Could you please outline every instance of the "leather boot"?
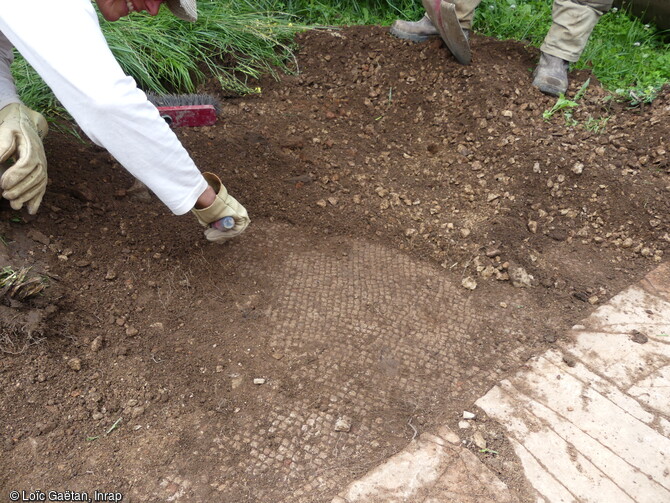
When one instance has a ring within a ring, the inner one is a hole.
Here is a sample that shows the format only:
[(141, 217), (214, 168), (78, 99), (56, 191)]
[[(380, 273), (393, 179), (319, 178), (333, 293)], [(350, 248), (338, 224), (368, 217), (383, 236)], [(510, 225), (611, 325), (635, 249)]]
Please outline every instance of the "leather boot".
[(554, 96), (558, 96), (566, 93), (568, 86), (568, 70), (569, 62), (557, 57), (542, 52), (539, 62), (533, 73), (534, 79), (532, 84), (544, 93)]
[(416, 42), (422, 42), (427, 40), (432, 37), (436, 37), (440, 35), (439, 31), (432, 23), (427, 15), (424, 15), (419, 21), (415, 22), (400, 20), (395, 21), (389, 30), (391, 34), (399, 38), (406, 39)]

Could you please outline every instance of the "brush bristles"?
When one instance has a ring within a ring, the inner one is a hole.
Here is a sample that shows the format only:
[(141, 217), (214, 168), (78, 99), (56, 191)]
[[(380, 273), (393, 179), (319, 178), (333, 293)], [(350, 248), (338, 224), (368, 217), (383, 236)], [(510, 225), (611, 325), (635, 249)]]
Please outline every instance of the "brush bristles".
[(149, 92), (147, 95), (148, 100), (157, 107), (189, 106), (200, 105), (210, 105), (214, 107), (217, 114), (220, 112), (220, 103), (218, 99), (213, 96), (206, 94), (179, 94), (157, 95)]

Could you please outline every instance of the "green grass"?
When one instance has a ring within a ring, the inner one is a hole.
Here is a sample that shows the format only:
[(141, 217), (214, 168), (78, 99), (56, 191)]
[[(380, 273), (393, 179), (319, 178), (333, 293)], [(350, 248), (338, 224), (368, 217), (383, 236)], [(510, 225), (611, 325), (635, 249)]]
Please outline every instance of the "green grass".
[[(257, 4), (200, 0), (198, 4), (199, 18), (198, 23), (188, 23), (175, 18), (164, 7), (156, 18), (145, 14), (134, 14), (115, 22), (107, 22), (101, 19), (101, 26), (112, 51), (125, 71), (134, 77), (142, 89), (160, 94), (169, 92), (192, 93), (212, 74), (227, 92), (243, 94), (252, 91), (247, 82), (261, 75), (289, 69), (292, 63), (292, 41), (295, 34), (306, 29), (294, 16), (258, 9)], [(18, 57), (13, 70), (23, 100), (28, 106), (42, 111), (49, 116), (65, 116), (47, 87), (23, 59)]]
[(411, 19), (419, 19), (423, 14), (423, 9), (419, 0), (263, 0), (255, 4), (261, 4), (269, 10), (289, 12), (307, 24), (334, 25), (343, 26), (350, 25), (391, 24), (396, 18)]

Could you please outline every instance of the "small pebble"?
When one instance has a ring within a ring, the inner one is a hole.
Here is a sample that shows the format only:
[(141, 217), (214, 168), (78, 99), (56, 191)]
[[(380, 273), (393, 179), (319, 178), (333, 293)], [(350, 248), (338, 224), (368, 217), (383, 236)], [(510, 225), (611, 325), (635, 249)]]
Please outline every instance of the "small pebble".
[(575, 367), (576, 365), (576, 360), (572, 357), (568, 355), (564, 355), (563, 357), (563, 361), (567, 366), (571, 367)]
[(81, 364), (81, 360), (78, 358), (73, 358), (69, 360), (68, 361), (68, 366), (73, 370), (77, 371), (81, 370), (82, 365)]
[(487, 445), (487, 443), (481, 432), (478, 431), (474, 433), (473, 438), (475, 445), (481, 449), (486, 449)]
[(462, 280), (462, 286), (467, 289), (472, 290), (476, 289), (477, 287), (477, 283), (473, 278), (467, 277)]
[(90, 348), (92, 352), (97, 352), (102, 348), (103, 342), (103, 337), (101, 336), (97, 336), (92, 342)]
[(335, 424), (335, 431), (342, 432), (349, 432), (351, 428), (351, 419), (345, 416), (338, 418)]
[(469, 422), (465, 420), (461, 420), (458, 424), (459, 428), (463, 429), (467, 429), (470, 428), (470, 424)]

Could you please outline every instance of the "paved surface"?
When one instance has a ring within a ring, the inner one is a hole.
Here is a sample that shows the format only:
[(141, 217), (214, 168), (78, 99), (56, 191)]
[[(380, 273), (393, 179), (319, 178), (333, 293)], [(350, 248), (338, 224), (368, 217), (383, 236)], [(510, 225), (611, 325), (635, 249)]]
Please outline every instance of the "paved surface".
[(415, 502), (432, 503), (448, 502), (471, 503), (511, 503), (517, 501), (505, 485), (468, 450), (461, 447), (461, 438), (444, 426), (436, 435), (424, 433), (404, 450), (359, 480), (350, 485), (342, 494), (334, 499), (332, 503), (352, 503), (380, 501), (387, 503)]
[[(346, 468), (360, 466), (360, 459), (371, 459), (363, 473), (412, 440), (416, 416), (471, 390), (480, 390), (469, 399), (474, 400), (499, 380), (504, 368), (515, 368), (520, 364), (519, 352), (524, 351), (524, 341), (517, 337), (502, 338), (498, 347), (478, 343), (477, 335), (487, 331), (499, 312), (483, 313), (472, 308), (466, 291), (447, 280), (439, 269), (415, 261), (398, 251), (364, 242), (347, 242), (339, 246), (334, 243), (324, 251), (307, 251), (298, 244), (281, 244), (289, 253), (285, 263), (266, 272), (282, 288), (269, 311), (265, 328), (270, 345), (293, 365), (293, 377), (284, 387), (297, 390), (268, 405), (262, 424), (249, 423), (225, 447), (245, 454), (240, 466), (231, 464), (224, 478), (234, 485), (241, 479), (253, 486), (257, 477), (276, 477), (292, 490), (287, 503), (318, 501), (320, 490), (328, 499), (352, 479)], [(279, 501), (274, 494), (256, 492), (260, 501)], [(446, 389), (454, 395), (439, 396)], [(300, 390), (309, 385), (309, 394)]]
[[(273, 297), (263, 301), (264, 311), (249, 309), (254, 331), (264, 334), (286, 375), (280, 379), (268, 370), (266, 384), (247, 391), (249, 400), (256, 400), (255, 407), (235, 413), (232, 433), (223, 437), (207, 416), (195, 422), (194, 429), (214, 438), (221, 468), (219, 490), (223, 494), (242, 494), (250, 487), (259, 502), (310, 503), (329, 500), (350, 482), (404, 448), (421, 428), (421, 418), (455, 400), (473, 401), (499, 381), (507, 368), (518, 368), (536, 335), (511, 333), (501, 325), (501, 318), (513, 314), (509, 308), (475, 309), (470, 293), (446, 278), (441, 268), (421, 263), (396, 250), (362, 241), (327, 239), (320, 250), (304, 244), (292, 233), (285, 237), (272, 226), (265, 237), (257, 232), (257, 243), (272, 256), (286, 257), (280, 264), (267, 260), (263, 270), (255, 261), (252, 269), (240, 271), (263, 284), (272, 283)], [(232, 377), (232, 388), (260, 375), (250, 375), (242, 368)], [(481, 343), (481, 334), (494, 335), (497, 345)], [(258, 303), (251, 294), (245, 302)]]
[[(523, 465), (526, 477), (537, 493), (537, 502), (670, 503), (670, 266), (663, 264), (639, 283), (629, 288), (598, 309), (580, 325), (575, 326), (566, 342), (538, 357), (513, 377), (502, 381), (475, 403), (501, 424)], [(418, 503), (514, 501), (509, 492), (470, 452), (457, 445), (457, 436), (445, 428), (437, 438), (424, 434), (406, 449), (349, 486), (334, 499), (332, 503), (413, 502)], [(488, 484), (489, 492), (482, 492), (482, 484)]]

